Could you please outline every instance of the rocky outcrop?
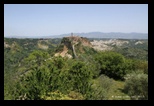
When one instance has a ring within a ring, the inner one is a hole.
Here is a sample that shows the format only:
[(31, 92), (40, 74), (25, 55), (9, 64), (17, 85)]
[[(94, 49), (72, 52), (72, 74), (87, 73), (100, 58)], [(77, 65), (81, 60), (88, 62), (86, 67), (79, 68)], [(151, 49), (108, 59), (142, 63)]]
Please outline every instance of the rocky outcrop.
[(54, 55), (56, 56), (61, 55), (59, 56), (66, 57), (73, 58), (71, 57), (77, 58), (78, 56), (77, 52), (75, 52), (77, 51), (75, 50), (80, 51), (76, 49), (76, 44), (77, 45), (84, 46), (92, 47), (92, 46), (89, 40), (86, 38), (81, 37), (77, 36), (71, 36), (67, 37), (64, 37), (61, 42), (61, 44), (60, 44), (58, 49), (57, 50), (58, 52)]

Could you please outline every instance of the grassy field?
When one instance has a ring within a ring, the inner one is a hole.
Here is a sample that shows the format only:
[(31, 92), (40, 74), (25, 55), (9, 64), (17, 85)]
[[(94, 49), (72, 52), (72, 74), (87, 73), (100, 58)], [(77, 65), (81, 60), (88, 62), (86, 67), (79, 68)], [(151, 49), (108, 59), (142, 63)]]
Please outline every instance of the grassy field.
[(112, 89), (110, 93), (109, 91), (109, 100), (130, 100), (130, 97), (126, 94), (123, 92), (124, 84), (124, 82), (122, 81), (115, 81), (114, 79), (114, 83), (111, 89)]

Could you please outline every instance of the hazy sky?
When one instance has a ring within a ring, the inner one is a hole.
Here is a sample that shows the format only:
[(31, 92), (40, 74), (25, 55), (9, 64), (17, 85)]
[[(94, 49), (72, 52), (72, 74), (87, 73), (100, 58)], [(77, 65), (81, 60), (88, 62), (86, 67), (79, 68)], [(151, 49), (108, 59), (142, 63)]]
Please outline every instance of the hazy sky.
[(135, 32), (144, 33), (148, 33), (148, 4), (4, 4), (4, 36), (10, 36), (14, 35), (19, 36), (44, 36), (53, 35), (64, 34), (74, 32), (74, 33), (91, 32), (97, 32), (95, 31), (104, 32), (122, 32), (126, 33)]

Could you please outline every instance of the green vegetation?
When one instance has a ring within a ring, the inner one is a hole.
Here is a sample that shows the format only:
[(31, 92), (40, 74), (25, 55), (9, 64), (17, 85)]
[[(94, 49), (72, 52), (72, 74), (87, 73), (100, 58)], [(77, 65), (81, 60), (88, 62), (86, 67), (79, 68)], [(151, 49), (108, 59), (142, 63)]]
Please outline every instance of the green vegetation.
[(134, 100), (137, 99), (145, 100), (143, 99), (147, 100), (148, 98), (148, 76), (147, 74), (139, 73), (132, 73), (130, 74), (129, 74), (125, 77), (126, 79), (124, 90), (131, 98), (132, 99)]
[(134, 43), (140, 41), (138, 40), (131, 40), (130, 39), (129, 44), (125, 44), (120, 47), (114, 47), (114, 51), (119, 53), (123, 55), (128, 58), (134, 59), (147, 60), (148, 60), (148, 41), (146, 40), (139, 40), (145, 43), (141, 44), (136, 44)]
[(112, 89), (111, 89), (114, 84), (114, 80), (109, 78), (109, 77), (106, 76), (102, 74), (101, 76), (100, 76), (96, 79), (94, 79), (93, 84), (92, 86), (93, 90), (91, 98), (88, 99), (93, 100), (108, 100), (110, 96), (109, 93), (110, 92), (112, 92)]
[[(134, 46), (134, 51), (131, 51), (133, 48), (128, 46), (129, 53), (126, 53), (126, 49), (117, 48), (113, 51), (107, 51), (103, 52), (101, 51), (97, 51), (90, 47), (82, 45), (82, 42), (79, 42), (75, 47), (78, 58), (74, 58), (62, 57), (61, 56), (55, 57), (54, 54), (58, 52), (63, 50), (64, 43), (68, 48), (68, 53), (72, 55), (73, 54), (69, 39), (15, 39), (4, 38), (4, 99), (7, 100), (128, 100), (132, 99), (139, 100), (148, 100), (148, 68), (147, 53), (141, 52), (140, 55), (135, 51), (139, 49), (141, 50), (148, 50), (147, 45), (143, 46), (139, 45), (133, 45), (133, 40), (130, 46)], [(49, 49), (42, 49), (38, 47), (38, 43), (43, 45), (47, 45)], [(133, 53), (132, 57), (127, 55)], [(135, 56), (143, 56), (139, 58)]]
[(128, 67), (125, 65), (127, 65), (126, 60), (123, 55), (113, 52), (105, 52), (103, 53), (97, 54), (96, 57), (96, 62), (97, 60), (101, 71), (101, 73), (102, 73), (112, 78), (117, 79), (123, 79), (124, 76), (127, 72)]

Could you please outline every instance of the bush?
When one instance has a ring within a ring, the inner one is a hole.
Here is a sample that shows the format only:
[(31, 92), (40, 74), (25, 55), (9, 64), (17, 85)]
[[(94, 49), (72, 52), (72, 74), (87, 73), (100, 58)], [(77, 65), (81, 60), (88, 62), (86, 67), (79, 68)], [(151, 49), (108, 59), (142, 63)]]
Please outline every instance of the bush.
[(124, 90), (131, 98), (132, 99), (142, 99), (147, 100), (148, 98), (148, 76), (147, 74), (139, 73), (130, 73), (132, 74), (127, 74), (125, 78), (126, 80), (124, 88)]
[(113, 79), (111, 79), (108, 77), (104, 75), (101, 75), (100, 77), (95, 80), (95, 82), (92, 87), (93, 89), (93, 91), (90, 98), (87, 99), (96, 100), (107, 100), (109, 97), (109, 95), (108, 95), (111, 90), (112, 89), (110, 89), (113, 84), (114, 84)]
[(67, 95), (74, 100), (84, 100), (84, 98), (82, 94), (78, 92), (73, 91), (69, 91), (71, 92)]
[(72, 67), (69, 71), (69, 75), (68, 77), (70, 80), (70, 84), (72, 84), (73, 90), (76, 90), (81, 93), (84, 94), (87, 92), (88, 92), (89, 86), (88, 88), (89, 84), (88, 86), (89, 81), (92, 79), (92, 73), (91, 71), (85, 63), (80, 61), (78, 61), (74, 63)]
[(124, 76), (124, 74), (125, 76), (128, 70), (126, 68), (126, 62), (124, 56), (118, 53), (114, 52), (102, 52), (104, 53), (100, 53), (96, 55), (95, 60), (98, 62), (99, 66), (97, 67), (100, 67), (101, 73), (99, 74), (104, 74), (112, 78), (117, 79), (123, 80)]

